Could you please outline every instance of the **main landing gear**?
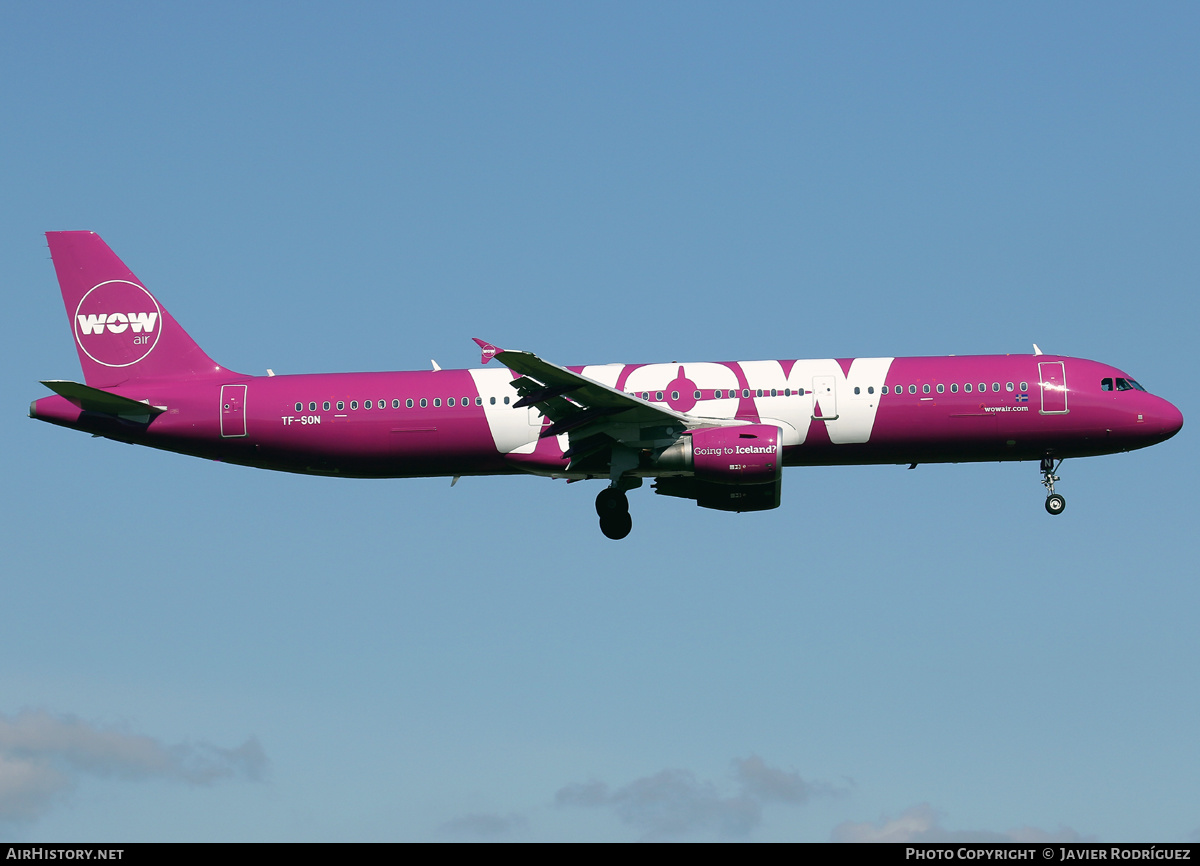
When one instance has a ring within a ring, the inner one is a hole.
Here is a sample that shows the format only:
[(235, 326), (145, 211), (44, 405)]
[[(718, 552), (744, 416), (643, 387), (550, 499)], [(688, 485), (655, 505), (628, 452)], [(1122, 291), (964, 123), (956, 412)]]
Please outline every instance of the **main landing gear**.
[(623, 539), (630, 533), (632, 526), (632, 519), (628, 510), (629, 506), (627, 497), (624, 491), (616, 487), (610, 487), (601, 491), (597, 497), (595, 507), (600, 519), (600, 527), (602, 532), (606, 537), (616, 540)]
[(1061, 467), (1062, 459), (1058, 460), (1056, 464), (1052, 456), (1047, 455), (1042, 458), (1041, 462), (1042, 484), (1046, 487), (1048, 494), (1045, 504), (1046, 511), (1052, 515), (1060, 515), (1065, 508), (1065, 498), (1061, 495), (1054, 492), (1054, 484), (1062, 479), (1056, 474), (1059, 465)]

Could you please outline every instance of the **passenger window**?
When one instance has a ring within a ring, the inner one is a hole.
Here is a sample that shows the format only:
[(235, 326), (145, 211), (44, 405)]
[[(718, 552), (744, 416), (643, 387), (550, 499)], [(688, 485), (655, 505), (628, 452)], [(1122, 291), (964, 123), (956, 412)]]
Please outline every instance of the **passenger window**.
[(372, 401), (370, 400), (366, 400), (363, 404), (364, 409), (368, 410), (372, 408)]
[(917, 389), (915, 384), (912, 384), (908, 386), (908, 390), (910, 394), (915, 394), (917, 393)]
[(743, 398), (748, 398), (750, 397), (750, 393), (749, 389), (743, 389), (741, 393)]
[(922, 392), (926, 394), (929, 394), (931, 389), (929, 384), (924, 384), (922, 387)]
[(455, 398), (451, 397), (447, 399), (447, 406), (450, 407), (454, 407), (455, 405)]
[(777, 389), (772, 389), (770, 391), (770, 395), (773, 397), (779, 396), (778, 395)]
[(358, 408), (358, 402), (356, 401), (351, 401), (350, 406), (351, 410), (357, 410)]
[[(428, 402), (427, 398), (420, 398), (420, 408), (428, 408)], [(353, 408), (353, 402), (352, 405)]]
[[(436, 408), (440, 408), (441, 404), (441, 399), (439, 398), (434, 398), (433, 401), (433, 406)], [(507, 397), (506, 400), (507, 402)]]
[(325, 411), (329, 411), (331, 407), (331, 405), (329, 401), (324, 401), (323, 404), (323, 410)]
[(951, 386), (951, 392), (954, 393), (958, 393), (959, 388), (957, 383), (952, 383)]
[(414, 407), (414, 402), (412, 398), (408, 398), (405, 402), (405, 406), (410, 409)]
[(483, 402), (482, 397), (478, 396), (475, 399), (475, 405), (478, 406), (482, 406)]
[(303, 410), (303, 403), (299, 402), (298, 401), (295, 405), (295, 411), (300, 412), (304, 411)]
[(343, 411), (345, 407), (345, 402), (343, 401), (338, 401), (336, 405), (338, 411)]
[(1011, 382), (1007, 382), (1005, 387), (1007, 392), (1013, 392), (1014, 390), (1014, 384)]
[(964, 391), (967, 393), (972, 393), (973, 387), (971, 383), (966, 383), (964, 386)]
[(656, 394), (655, 400), (658, 401), (662, 401), (664, 396), (663, 392), (659, 390)]
[(399, 399), (392, 399), (392, 408), (399, 409), (401, 404)]
[(1000, 385), (997, 381), (992, 384), (992, 391), (995, 392), (999, 392), (1000, 390)]
[(945, 392), (945, 388), (944, 384), (939, 383), (936, 387), (937, 393), (941, 394)]
[(309, 405), (309, 411), (315, 412), (317, 406), (316, 402), (310, 402)]
[(671, 394), (671, 400), (676, 401), (679, 399), (679, 392), (677, 391), (672, 391)]
[(786, 388), (784, 392), (784, 396), (786, 397), (790, 397), (791, 395), (791, 390), (790, 388)]
[(764, 396), (764, 394), (763, 389), (757, 389), (756, 394), (756, 396), (760, 398)]
[(854, 388), (854, 394), (858, 396), (861, 392), (860, 387), (856, 386)]
[(503, 398), (503, 402), (505, 405), (509, 405), (510, 401), (510, 397), (506, 396)]
[[(491, 405), (495, 405), (496, 403), (496, 399), (494, 396), (489, 398), (490, 404)], [(422, 405), (424, 405), (424, 401), (422, 401)]]
[(982, 392), (986, 392), (987, 388), (986, 383), (980, 382), (978, 386), (978, 391), (982, 393)]

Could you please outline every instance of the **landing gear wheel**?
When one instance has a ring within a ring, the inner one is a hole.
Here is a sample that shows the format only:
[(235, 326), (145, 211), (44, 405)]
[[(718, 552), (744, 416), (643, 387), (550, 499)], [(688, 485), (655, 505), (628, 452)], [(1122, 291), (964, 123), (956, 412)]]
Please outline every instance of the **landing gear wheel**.
[[(614, 487), (610, 487), (601, 491), (597, 496), (595, 505), (597, 514), (602, 520), (609, 517), (623, 514), (628, 515), (628, 500), (624, 491)], [(628, 530), (624, 533), (628, 535)], [(621, 535), (615, 537), (625, 537)]]
[(1048, 453), (1042, 457), (1040, 470), (1042, 475), (1042, 483), (1048, 494), (1045, 504), (1046, 511), (1052, 515), (1059, 515), (1065, 508), (1065, 498), (1054, 492), (1055, 483), (1061, 480), (1056, 473), (1062, 462), (1062, 458), (1056, 462), (1051, 454)]
[(632, 519), (628, 512), (620, 512), (601, 518), (600, 527), (603, 534), (610, 539), (617, 540), (625, 538), (630, 532), (632, 528)]

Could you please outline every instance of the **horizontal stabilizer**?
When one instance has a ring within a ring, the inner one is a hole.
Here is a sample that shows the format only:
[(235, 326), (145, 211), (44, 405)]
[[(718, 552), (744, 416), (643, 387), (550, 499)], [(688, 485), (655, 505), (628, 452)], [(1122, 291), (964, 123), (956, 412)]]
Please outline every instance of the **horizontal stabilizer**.
[(85, 411), (130, 418), (143, 418), (148, 419), (165, 411), (166, 407), (152, 406), (145, 402), (138, 401), (79, 383), (62, 380), (49, 380), (41, 383)]

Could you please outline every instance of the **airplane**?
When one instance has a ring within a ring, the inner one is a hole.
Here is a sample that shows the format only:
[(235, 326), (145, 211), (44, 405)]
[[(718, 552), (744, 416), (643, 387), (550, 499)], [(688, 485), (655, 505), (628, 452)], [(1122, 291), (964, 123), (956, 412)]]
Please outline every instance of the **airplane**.
[(1141, 449), (1173, 437), (1183, 426), (1182, 412), (1117, 368), (1093, 361), (1042, 353), (1035, 343), (1034, 354), (558, 366), (526, 351), (505, 350), (478, 338), (482, 365), (494, 359), (500, 368), (320, 374), (248, 376), (215, 364), (98, 235), (88, 231), (47, 232), (47, 238), (85, 381), (43, 381), (54, 394), (30, 403), (29, 417), (114, 440), (240, 465), (314, 475), (365, 478), (492, 475), (532, 475), (566, 480), (607, 479), (595, 502), (601, 530), (609, 539), (624, 539), (632, 528), (627, 493), (652, 478), (656, 494), (693, 500), (699, 507), (734, 512), (770, 510), (780, 506), (783, 466), (1039, 461), (1049, 514), (1062, 514), (1066, 499), (1054, 490), (1062, 460)]

